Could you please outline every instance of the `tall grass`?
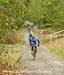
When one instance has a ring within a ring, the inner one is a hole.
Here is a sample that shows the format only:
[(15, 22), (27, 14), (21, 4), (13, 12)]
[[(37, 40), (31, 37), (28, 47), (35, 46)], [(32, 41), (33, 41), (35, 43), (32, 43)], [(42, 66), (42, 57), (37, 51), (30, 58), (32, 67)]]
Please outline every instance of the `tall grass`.
[[(20, 64), (18, 63), (20, 63), (21, 55), (22, 55), (21, 52), (21, 46), (13, 45), (8, 45), (0, 44), (0, 69), (11, 69), (18, 68)], [(19, 65), (18, 66), (18, 64), (19, 64)]]

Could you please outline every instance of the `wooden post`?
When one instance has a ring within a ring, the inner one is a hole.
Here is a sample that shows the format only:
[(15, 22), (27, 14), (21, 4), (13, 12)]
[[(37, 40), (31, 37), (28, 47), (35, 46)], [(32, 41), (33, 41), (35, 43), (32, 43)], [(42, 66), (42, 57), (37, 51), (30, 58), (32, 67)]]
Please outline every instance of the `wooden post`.
[(50, 43), (52, 46), (52, 35), (50, 35)]

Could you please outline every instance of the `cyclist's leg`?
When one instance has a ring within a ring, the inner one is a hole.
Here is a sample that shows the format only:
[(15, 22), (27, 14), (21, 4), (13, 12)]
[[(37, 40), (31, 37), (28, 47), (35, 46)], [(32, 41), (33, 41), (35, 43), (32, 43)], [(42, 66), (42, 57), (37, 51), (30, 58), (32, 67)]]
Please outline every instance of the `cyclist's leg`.
[(33, 60), (35, 60), (35, 47), (33, 46), (31, 46), (31, 53), (33, 57)]
[(34, 55), (34, 49), (33, 51), (34, 47), (32, 45), (31, 48), (31, 54)]
[(34, 47), (34, 52), (33, 56), (34, 56), (33, 60), (35, 60), (36, 55), (37, 51), (37, 47), (35, 45)]
[(33, 46), (31, 46), (31, 51), (33, 51)]
[(35, 55), (37, 52), (37, 47), (35, 45)]

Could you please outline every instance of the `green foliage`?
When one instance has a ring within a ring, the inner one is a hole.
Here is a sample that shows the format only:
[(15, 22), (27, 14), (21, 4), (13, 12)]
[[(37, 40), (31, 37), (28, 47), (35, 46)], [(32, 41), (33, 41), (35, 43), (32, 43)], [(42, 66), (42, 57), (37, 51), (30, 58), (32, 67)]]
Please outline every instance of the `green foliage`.
[(39, 28), (47, 28), (52, 27), (54, 30), (56, 27), (56, 31), (58, 29), (59, 30), (64, 29), (64, 25), (63, 27), (64, 21), (64, 14), (63, 16), (64, 10), (64, 0), (32, 0), (30, 1), (29, 10), (29, 14), (28, 12), (26, 18), (30, 21), (32, 21), (36, 24), (38, 24)]
[(4, 34), (10, 31), (12, 31), (20, 29), (24, 21), (23, 19), (24, 17), (24, 12), (26, 12), (25, 9), (25, 5), (23, 4), (23, 0), (0, 0), (0, 34)]
[(51, 48), (50, 51), (52, 53), (57, 57), (61, 59), (64, 59), (64, 47), (53, 47), (55, 48)]
[(34, 25), (38, 24), (36, 25), (40, 28), (50, 28), (58, 30), (64, 29), (64, 0), (0, 0), (0, 35), (1, 33), (0, 37), (2, 34), (8, 33), (6, 32), (18, 30), (23, 27), (25, 21), (28, 20), (31, 22), (34, 22)]
[(1, 45), (2, 43), (7, 44), (13, 45), (16, 44), (21, 44), (19, 43), (23, 44), (24, 41), (22, 40), (23, 36), (22, 32), (23, 34), (23, 31), (19, 31), (15, 32), (10, 32), (7, 34), (3, 36), (2, 37), (0, 40)]
[(9, 69), (7, 70), (12, 69), (20, 67), (20, 64), (21, 54), (20, 50), (21, 52), (21, 46), (13, 45), (8, 45), (0, 44), (0, 66), (1, 64), (0, 69)]

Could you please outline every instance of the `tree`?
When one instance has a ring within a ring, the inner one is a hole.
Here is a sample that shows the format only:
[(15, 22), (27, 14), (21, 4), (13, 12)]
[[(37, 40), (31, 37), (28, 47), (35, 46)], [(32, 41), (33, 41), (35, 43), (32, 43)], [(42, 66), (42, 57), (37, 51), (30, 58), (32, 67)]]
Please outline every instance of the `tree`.
[(10, 31), (14, 31), (20, 29), (24, 21), (24, 17), (26, 12), (26, 8), (24, 2), (24, 0), (0, 0), (0, 34), (4, 34)]

